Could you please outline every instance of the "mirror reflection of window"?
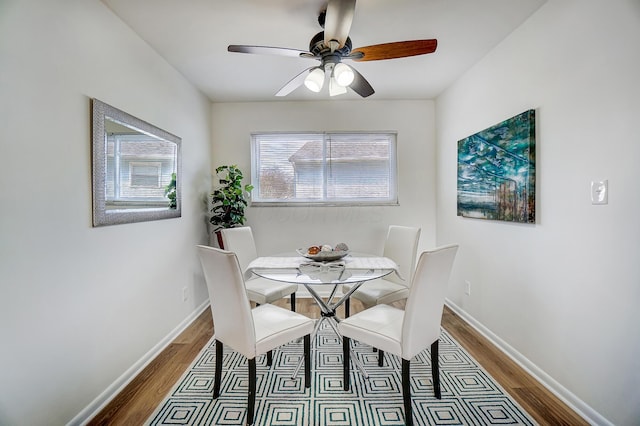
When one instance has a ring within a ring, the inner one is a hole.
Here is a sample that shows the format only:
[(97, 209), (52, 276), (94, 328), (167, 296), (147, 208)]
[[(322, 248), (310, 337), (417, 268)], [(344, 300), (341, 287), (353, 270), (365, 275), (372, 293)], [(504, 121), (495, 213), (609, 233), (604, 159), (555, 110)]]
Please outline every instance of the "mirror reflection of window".
[(132, 128), (121, 124), (108, 118), (105, 122), (106, 142), (106, 164), (105, 201), (107, 210), (120, 209), (166, 207), (170, 201), (165, 194), (165, 189), (171, 181), (172, 175), (176, 170), (177, 144), (167, 141), (139, 132)]

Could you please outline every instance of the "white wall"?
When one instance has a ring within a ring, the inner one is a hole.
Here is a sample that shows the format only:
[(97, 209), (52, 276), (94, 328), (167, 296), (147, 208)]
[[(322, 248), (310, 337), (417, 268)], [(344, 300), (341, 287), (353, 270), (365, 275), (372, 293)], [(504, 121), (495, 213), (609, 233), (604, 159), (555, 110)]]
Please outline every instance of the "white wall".
[[(206, 240), (205, 210), (200, 199), (209, 189), (210, 103), (98, 0), (3, 0), (0, 4), (0, 155), (3, 179), (0, 202), (0, 424), (48, 425), (65, 423), (71, 420), (201, 305), (207, 299), (194, 246)], [(92, 96), (183, 138), (183, 216), (179, 219), (91, 228), (90, 103)], [(189, 301), (182, 302), (182, 287), (188, 287)]]
[[(636, 0), (551, 0), (437, 100), (438, 191), (437, 227), (438, 243), (457, 241), (461, 245), (448, 298), (553, 379), (563, 396), (586, 403), (578, 407), (598, 423), (605, 422), (597, 413), (617, 425), (634, 425), (640, 422), (640, 259), (640, 191), (636, 180), (640, 150), (637, 124), (640, 113), (640, 3)], [(533, 107), (537, 115), (537, 224), (521, 225), (456, 217), (456, 142), (460, 139)], [(590, 180), (609, 179), (609, 205), (590, 205)], [(463, 280), (472, 282), (471, 296), (464, 295)]]
[(212, 110), (213, 123), (212, 127), (213, 139), (212, 169), (221, 164), (237, 164), (245, 174), (245, 184), (250, 182), (250, 133), (258, 131), (323, 131), (392, 130), (397, 132), (400, 206), (319, 208), (303, 207), (251, 207), (247, 209), (247, 222), (253, 229), (259, 254), (278, 253), (313, 244), (346, 242), (352, 250), (381, 253), (387, 229), (390, 224), (422, 227), (421, 247), (432, 247), (435, 243), (435, 152), (434, 103), (430, 101), (343, 101), (333, 100), (314, 102), (278, 102), (214, 104)]

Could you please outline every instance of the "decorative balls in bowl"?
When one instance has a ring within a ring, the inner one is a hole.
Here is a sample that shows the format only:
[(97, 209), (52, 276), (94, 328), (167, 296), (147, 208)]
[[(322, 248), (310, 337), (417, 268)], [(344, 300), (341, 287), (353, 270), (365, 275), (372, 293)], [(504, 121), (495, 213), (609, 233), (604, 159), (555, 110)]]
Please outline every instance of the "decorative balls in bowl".
[(349, 254), (349, 247), (344, 243), (339, 243), (333, 247), (327, 244), (307, 247), (307, 249), (298, 249), (297, 251), (300, 255), (315, 261), (333, 261), (338, 260)]

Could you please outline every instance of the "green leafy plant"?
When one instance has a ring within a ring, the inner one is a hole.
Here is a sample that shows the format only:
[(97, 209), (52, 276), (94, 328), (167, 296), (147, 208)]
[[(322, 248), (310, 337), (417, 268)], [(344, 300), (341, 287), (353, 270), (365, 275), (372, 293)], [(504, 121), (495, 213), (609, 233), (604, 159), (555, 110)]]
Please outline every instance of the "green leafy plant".
[(212, 193), (212, 205), (210, 222), (214, 227), (214, 231), (225, 228), (231, 228), (243, 225), (246, 219), (244, 212), (248, 204), (245, 195), (249, 193), (254, 187), (249, 184), (242, 186), (243, 173), (236, 165), (224, 165), (216, 168), (220, 187)]
[(170, 183), (166, 186), (165, 191), (165, 195), (169, 200), (169, 208), (173, 209), (177, 209), (177, 201), (176, 197), (177, 195), (176, 190), (176, 186), (177, 180), (176, 173), (172, 173)]

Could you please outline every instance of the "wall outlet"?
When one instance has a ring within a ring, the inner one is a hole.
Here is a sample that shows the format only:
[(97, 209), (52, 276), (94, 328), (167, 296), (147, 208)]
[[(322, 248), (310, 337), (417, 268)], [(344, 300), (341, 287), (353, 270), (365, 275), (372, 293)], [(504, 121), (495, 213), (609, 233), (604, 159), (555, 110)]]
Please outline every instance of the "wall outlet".
[(470, 295), (471, 293), (471, 285), (470, 281), (466, 280), (465, 281), (465, 293), (466, 295)]
[(592, 204), (597, 205), (601, 205), (608, 204), (608, 180), (604, 180), (600, 181), (591, 181), (591, 198)]
[(187, 287), (183, 287), (182, 292), (182, 298), (183, 302), (186, 302), (188, 299), (188, 289)]

